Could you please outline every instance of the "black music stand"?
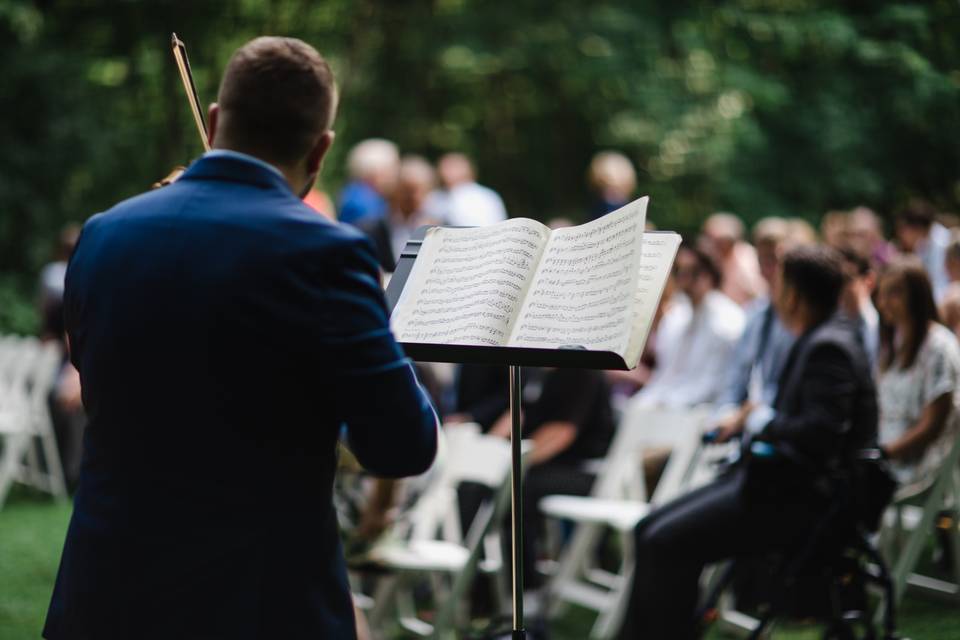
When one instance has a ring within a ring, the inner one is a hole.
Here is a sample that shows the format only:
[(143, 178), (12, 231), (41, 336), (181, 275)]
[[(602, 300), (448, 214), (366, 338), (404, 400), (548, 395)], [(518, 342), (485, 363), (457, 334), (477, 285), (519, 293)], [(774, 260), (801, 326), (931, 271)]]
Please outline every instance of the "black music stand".
[[(591, 351), (581, 348), (544, 349), (419, 343), (401, 343), (406, 355), (416, 361), (509, 366), (509, 404), (512, 420), (511, 439), (512, 461), (511, 473), (512, 565), (512, 593), (513, 615), (512, 640), (525, 639), (523, 601), (522, 540), (522, 509), (521, 414), (520, 410), (521, 392), (520, 366), (595, 369), (625, 369), (622, 358), (613, 352)], [(386, 298), (391, 315), (410, 275), (429, 226), (422, 226), (414, 232), (398, 259), (398, 263), (386, 290)]]

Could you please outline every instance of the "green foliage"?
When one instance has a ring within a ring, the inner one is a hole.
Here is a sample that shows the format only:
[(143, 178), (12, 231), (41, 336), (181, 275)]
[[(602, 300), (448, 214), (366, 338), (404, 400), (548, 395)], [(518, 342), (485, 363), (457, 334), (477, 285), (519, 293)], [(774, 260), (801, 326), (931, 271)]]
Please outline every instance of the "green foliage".
[(908, 195), (924, 195), (951, 212), (960, 209), (960, 9), (955, 0), (828, 2), (824, 0), (727, 0), (720, 2), (514, 0), (507, 7), (477, 0), (333, 0), (149, 1), (6, 0), (0, 3), (0, 67), (5, 89), (0, 95), (0, 134), (0, 271), (30, 278), (48, 258), (51, 241), (64, 221), (78, 221), (140, 190), (201, 151), (168, 49), (169, 32), (176, 31), (188, 44), (201, 99), (213, 101), (220, 73), (232, 49), (256, 34), (277, 33), (298, 36), (316, 45), (333, 64), (343, 91), (336, 144), (326, 165), (325, 186), (334, 193), (343, 182), (343, 159), (352, 142), (375, 135), (395, 139), (404, 150), (433, 157), (447, 150), (465, 150), (477, 159), (481, 180), (502, 192), (512, 215), (581, 217), (591, 201), (584, 175), (592, 154), (603, 148), (621, 149), (639, 166), (641, 192), (652, 195), (651, 217), (662, 226), (689, 231), (714, 209), (733, 210), (751, 221), (768, 214), (799, 215), (814, 221), (824, 210), (867, 204), (887, 214)]
[(37, 332), (39, 324), (38, 312), (33, 302), (33, 297), (29, 289), (12, 277), (0, 275), (0, 334), (11, 333), (22, 335), (31, 335)]

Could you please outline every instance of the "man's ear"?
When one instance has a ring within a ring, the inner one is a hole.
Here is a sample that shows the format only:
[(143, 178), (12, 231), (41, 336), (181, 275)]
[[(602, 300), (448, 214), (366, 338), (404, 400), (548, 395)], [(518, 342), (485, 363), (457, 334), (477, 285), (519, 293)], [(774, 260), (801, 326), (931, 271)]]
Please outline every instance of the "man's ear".
[(313, 148), (310, 152), (307, 158), (307, 171), (308, 175), (314, 175), (319, 173), (322, 162), (333, 143), (336, 134), (331, 130), (327, 130), (322, 134)]
[(208, 109), (208, 122), (207, 141), (208, 145), (211, 149), (214, 148), (214, 140), (217, 130), (219, 111), (219, 105), (216, 103), (211, 103)]

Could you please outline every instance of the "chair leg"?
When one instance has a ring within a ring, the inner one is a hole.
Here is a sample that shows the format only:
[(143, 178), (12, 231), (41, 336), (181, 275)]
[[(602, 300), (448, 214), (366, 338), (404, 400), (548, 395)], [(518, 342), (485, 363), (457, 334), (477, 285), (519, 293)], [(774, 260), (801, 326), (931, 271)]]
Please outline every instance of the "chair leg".
[[(586, 561), (602, 531), (600, 525), (588, 524), (578, 524), (572, 539), (560, 557), (556, 572), (548, 587), (548, 593), (577, 580), (577, 576), (582, 572)], [(549, 619), (554, 619), (564, 614), (569, 603), (563, 598), (548, 595), (549, 605), (547, 613)]]
[(14, 482), (20, 477), (21, 459), (25, 453), (23, 447), (25, 443), (29, 444), (29, 437), (22, 433), (7, 434), (4, 439), (2, 455), (0, 459), (0, 507), (1, 509)]
[(27, 445), (25, 453), (26, 462), (23, 468), (24, 472), (23, 480), (27, 483), (39, 490), (46, 491), (47, 489), (41, 464), (37, 448), (37, 443), (34, 439), (34, 434), (30, 434), (26, 436)]
[(41, 420), (45, 423), (41, 426), (39, 437), (46, 463), (46, 471), (45, 478), (48, 491), (57, 499), (64, 500), (68, 497), (64, 469), (53, 431), (52, 421), (45, 415)]
[(617, 590), (610, 594), (610, 599), (606, 610), (600, 612), (591, 632), (591, 638), (599, 640), (608, 640), (614, 637), (623, 623), (628, 606), (633, 583), (634, 569), (630, 566), (622, 571), (623, 583)]
[(374, 603), (369, 615), (369, 624), (378, 633), (382, 630), (384, 622), (393, 607), (395, 597), (397, 592), (400, 576), (396, 575), (388, 575), (380, 578), (373, 596)]
[(941, 505), (945, 488), (944, 483), (945, 478), (941, 478), (933, 486), (924, 506), (922, 516), (915, 529), (908, 535), (906, 544), (893, 568), (892, 575), (894, 590), (894, 601), (895, 605), (900, 603), (906, 589), (908, 579), (916, 565), (932, 526), (934, 516), (937, 510), (936, 505)]

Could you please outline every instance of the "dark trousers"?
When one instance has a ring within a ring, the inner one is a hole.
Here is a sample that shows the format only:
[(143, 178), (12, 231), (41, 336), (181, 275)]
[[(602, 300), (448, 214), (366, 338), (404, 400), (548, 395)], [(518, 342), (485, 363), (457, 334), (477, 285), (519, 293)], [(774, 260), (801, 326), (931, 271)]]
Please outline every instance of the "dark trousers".
[(699, 598), (698, 585), (700, 575), (705, 565), (731, 558), (747, 557), (800, 547), (823, 516), (825, 508), (821, 501), (795, 492), (778, 494), (775, 488), (763, 496), (745, 498), (743, 488), (745, 472), (739, 469), (654, 511), (638, 525), (636, 532), (636, 562), (634, 582), (621, 640), (685, 640), (697, 637), (698, 627), (694, 619)]
[(577, 464), (547, 463), (530, 467), (524, 479), (523, 522), (523, 557), (524, 589), (532, 589), (542, 586), (543, 578), (536, 569), (536, 562), (539, 554), (538, 543), (543, 537), (544, 518), (539, 509), (539, 502), (544, 497), (557, 494), (583, 496), (589, 495), (595, 476), (582, 470)]

